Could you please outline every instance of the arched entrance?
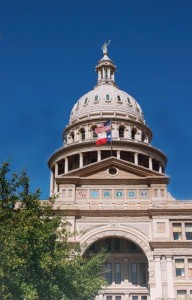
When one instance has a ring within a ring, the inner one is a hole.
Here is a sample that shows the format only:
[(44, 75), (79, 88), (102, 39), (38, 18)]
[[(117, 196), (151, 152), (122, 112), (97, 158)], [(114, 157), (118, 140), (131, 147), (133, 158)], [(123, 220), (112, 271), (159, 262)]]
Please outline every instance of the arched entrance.
[[(86, 254), (99, 252), (104, 248), (108, 254), (108, 259), (102, 271), (102, 274), (108, 283), (97, 296), (92, 299), (99, 300), (149, 300), (149, 278), (150, 252), (146, 245), (142, 240), (135, 237), (129, 238), (132, 234), (122, 234), (122, 231), (110, 231), (106, 232), (100, 233), (88, 238), (84, 244), (87, 242), (85, 252)], [(144, 246), (145, 252), (143, 249)]]

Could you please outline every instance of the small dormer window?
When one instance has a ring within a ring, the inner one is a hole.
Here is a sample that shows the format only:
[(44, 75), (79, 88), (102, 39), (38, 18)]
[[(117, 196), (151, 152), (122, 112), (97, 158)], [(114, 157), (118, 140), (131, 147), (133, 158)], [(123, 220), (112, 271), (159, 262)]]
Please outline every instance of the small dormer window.
[(76, 111), (79, 107), (79, 102), (77, 102), (76, 109)]
[(86, 106), (88, 103), (88, 98), (85, 98), (84, 102), (84, 106)]
[(95, 95), (94, 99), (94, 103), (98, 103), (99, 102), (99, 98), (98, 95)]
[(121, 97), (118, 95), (117, 97), (117, 101), (118, 103), (122, 103)]
[(109, 102), (110, 102), (110, 98), (109, 94), (106, 94), (106, 101)]
[(132, 107), (132, 104), (130, 98), (128, 96), (127, 100), (127, 104), (131, 107)]

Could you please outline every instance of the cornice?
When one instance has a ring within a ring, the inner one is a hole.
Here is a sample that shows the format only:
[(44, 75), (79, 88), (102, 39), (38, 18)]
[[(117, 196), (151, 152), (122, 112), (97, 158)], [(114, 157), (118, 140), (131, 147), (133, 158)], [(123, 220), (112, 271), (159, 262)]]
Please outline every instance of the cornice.
[(156, 248), (185, 248), (192, 249), (192, 241), (172, 241), (162, 240), (160, 241), (150, 241), (149, 244), (153, 250)]

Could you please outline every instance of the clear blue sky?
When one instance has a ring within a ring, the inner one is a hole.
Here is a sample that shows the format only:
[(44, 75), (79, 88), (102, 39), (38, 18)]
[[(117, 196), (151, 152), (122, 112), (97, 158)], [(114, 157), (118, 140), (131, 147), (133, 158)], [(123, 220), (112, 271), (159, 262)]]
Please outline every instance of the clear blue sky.
[(47, 198), (49, 193), (49, 171), (47, 165), (48, 157), (58, 148), (62, 146), (61, 134), (68, 121), (71, 108), (80, 96), (93, 88), (96, 83), (95, 65), (102, 56), (101, 47), (106, 40), (110, 39), (109, 55), (115, 62), (118, 69), (116, 79), (118, 86), (133, 96), (139, 103), (143, 110), (147, 124), (152, 130), (154, 135), (152, 144), (167, 154), (168, 158), (166, 173), (172, 177), (169, 189), (173, 196), (179, 199), (192, 199), (192, 110), (191, 106), (192, 88), (192, 0), (100, 0), (96, 1), (86, 0), (0, 0), (0, 97), (0, 161), (11, 160), (12, 169), (17, 172), (24, 168), (31, 177), (32, 188), (40, 187), (42, 191), (42, 199)]

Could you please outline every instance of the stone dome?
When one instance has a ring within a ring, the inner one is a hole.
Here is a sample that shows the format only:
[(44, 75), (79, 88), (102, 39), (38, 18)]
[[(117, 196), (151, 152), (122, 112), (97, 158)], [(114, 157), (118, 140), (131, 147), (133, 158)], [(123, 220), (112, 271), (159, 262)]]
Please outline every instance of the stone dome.
[(116, 70), (116, 67), (113, 62), (108, 56), (107, 49), (107, 44), (105, 43), (102, 48), (104, 56), (98, 63), (96, 67), (96, 70), (98, 74), (98, 79), (96, 87), (81, 97), (74, 106), (71, 112), (70, 118), (69, 125), (82, 120), (100, 118), (104, 117), (113, 118), (121, 118), (133, 120), (138, 122), (145, 123), (143, 113), (140, 106), (132, 96), (123, 91), (119, 89), (115, 83), (115, 79), (114, 75)]
[(74, 106), (71, 112), (70, 119), (70, 124), (88, 118), (96, 118), (104, 116), (109, 113), (111, 117), (122, 117), (128, 119), (137, 120), (144, 124), (144, 118), (142, 110), (140, 106), (132, 96), (125, 92), (119, 89), (116, 85), (108, 83), (103, 83), (105, 84), (98, 85), (92, 90), (82, 96)]

